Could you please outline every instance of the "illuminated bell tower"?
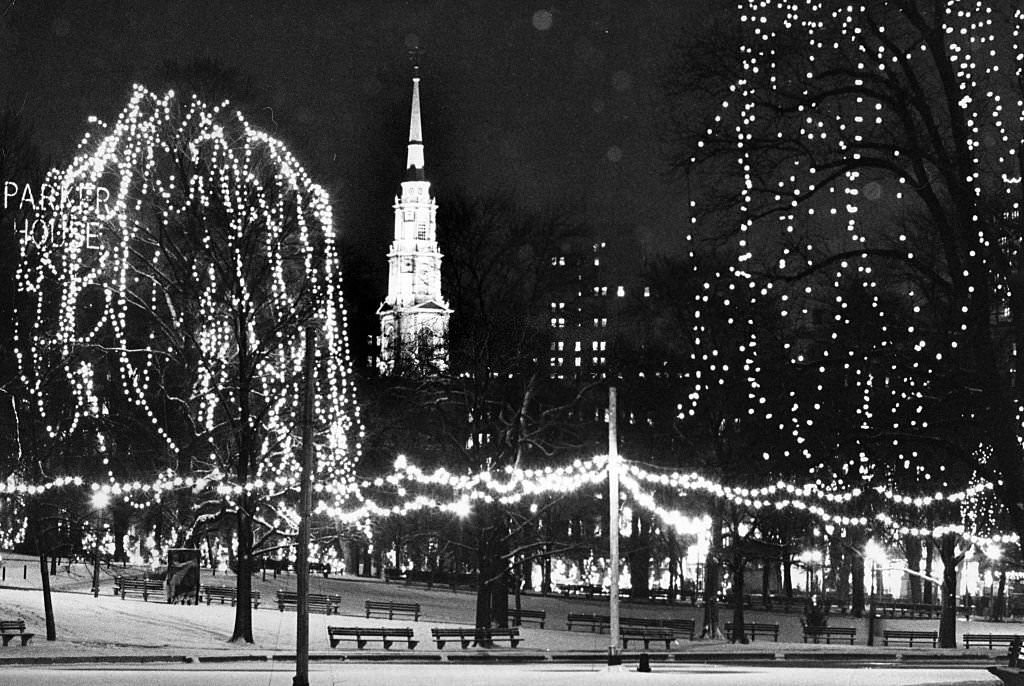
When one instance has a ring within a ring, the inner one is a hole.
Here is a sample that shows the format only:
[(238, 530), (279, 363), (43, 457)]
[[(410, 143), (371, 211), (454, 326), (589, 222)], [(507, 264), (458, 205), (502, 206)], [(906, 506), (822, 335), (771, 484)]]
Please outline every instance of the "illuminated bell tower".
[(447, 336), (450, 310), (441, 293), (441, 255), (436, 238), (436, 204), (430, 194), (430, 183), (425, 177), (419, 89), (419, 70), (417, 64), (414, 68), (411, 113), (405, 178), (401, 185), (401, 195), (396, 197), (394, 207), (394, 239), (388, 252), (389, 272), (387, 296), (377, 311), (381, 329), (378, 369), (384, 375), (444, 371), (448, 364)]

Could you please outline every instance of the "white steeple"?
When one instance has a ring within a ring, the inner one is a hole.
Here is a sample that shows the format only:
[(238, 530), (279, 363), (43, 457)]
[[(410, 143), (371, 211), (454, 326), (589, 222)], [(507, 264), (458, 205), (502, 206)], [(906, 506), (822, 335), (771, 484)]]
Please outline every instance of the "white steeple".
[(410, 374), (440, 372), (447, 368), (447, 341), (448, 323), (451, 312), (441, 293), (441, 255), (436, 238), (436, 204), (430, 193), (430, 183), (426, 180), (419, 89), (420, 80), (418, 67), (414, 67), (412, 100), (405, 179), (401, 182), (401, 195), (394, 198), (394, 238), (388, 253), (389, 267), (388, 294), (377, 311), (381, 324), (380, 351), (377, 369), (383, 374)]

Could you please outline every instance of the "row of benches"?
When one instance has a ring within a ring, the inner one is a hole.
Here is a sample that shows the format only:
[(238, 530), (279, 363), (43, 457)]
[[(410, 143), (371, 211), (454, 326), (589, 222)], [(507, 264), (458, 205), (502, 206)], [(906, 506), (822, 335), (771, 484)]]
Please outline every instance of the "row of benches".
[[(473, 646), (483, 646), (490, 647), (493, 643), (506, 640), (513, 649), (522, 641), (518, 628), (477, 628), (473, 627), (453, 628), (435, 628), (431, 629), (432, 640), (436, 642), (438, 649), (442, 649), (446, 643), (457, 640), (463, 649)], [(413, 649), (418, 643), (413, 637), (413, 629), (408, 627), (350, 627), (328, 626), (328, 635), (331, 647), (336, 647), (343, 640), (354, 640), (359, 649), (363, 649), (370, 640), (380, 640), (384, 648), (388, 649), (397, 641), (405, 641), (408, 648)]]

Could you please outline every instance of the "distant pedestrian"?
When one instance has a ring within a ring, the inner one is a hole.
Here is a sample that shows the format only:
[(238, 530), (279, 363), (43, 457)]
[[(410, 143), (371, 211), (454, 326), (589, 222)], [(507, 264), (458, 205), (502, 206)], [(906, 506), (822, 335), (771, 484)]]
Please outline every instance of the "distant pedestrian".
[(966, 591), (963, 597), (963, 609), (966, 621), (970, 621), (972, 609), (972, 599), (969, 591)]

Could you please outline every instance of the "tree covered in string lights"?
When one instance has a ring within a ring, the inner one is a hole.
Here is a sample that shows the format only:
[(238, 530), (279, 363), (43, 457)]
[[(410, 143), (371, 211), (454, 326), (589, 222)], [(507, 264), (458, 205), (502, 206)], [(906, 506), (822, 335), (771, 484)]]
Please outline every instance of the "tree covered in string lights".
[[(1017, 532), (1024, 532), (1024, 511), (1017, 486), (1024, 477), (1024, 451), (1020, 442), (1021, 400), (1015, 378), (1021, 327), (1020, 286), (1021, 121), (1024, 110), (1022, 29), (1024, 15), (1016, 3), (914, 0), (853, 2), (742, 3), (735, 32), (740, 47), (733, 71), (720, 67), (704, 85), (720, 94), (719, 106), (692, 133), (683, 166), (735, 179), (736, 272), (757, 280), (756, 300), (788, 298), (790, 314), (829, 312), (819, 323), (814, 361), (842, 374), (822, 373), (821, 397), (844, 393), (860, 397), (857, 432), (843, 441), (847, 451), (812, 454), (824, 482), (845, 470), (847, 482), (886, 478), (877, 465), (905, 464), (926, 492), (964, 483), (976, 467), (991, 481)], [(837, 331), (850, 323), (848, 294), (861, 292), (881, 336), (872, 346), (855, 346)], [(793, 430), (798, 439), (824, 418), (812, 403), (803, 406)], [(975, 456), (979, 447), (991, 451), (991, 459), (981, 465)], [(793, 349), (793, 363), (809, 362), (809, 355)]]
[[(108, 484), (124, 480), (116, 465), (129, 455), (161, 469), (179, 491), (177, 544), (191, 542), (200, 527), (233, 518), (239, 597), (232, 640), (252, 641), (250, 590), (254, 547), (262, 540), (294, 534), (299, 472), (301, 386), (304, 380), (302, 330), (316, 320), (320, 333), (315, 372), (315, 503), (334, 504), (349, 482), (360, 453), (361, 425), (351, 383), (331, 208), (326, 192), (312, 181), (283, 143), (250, 126), (240, 113), (198, 100), (181, 101), (171, 91), (159, 96), (137, 85), (113, 126), (99, 125), (84, 138), (73, 161), (46, 178), (58, 195), (47, 219), (63, 229), (61, 242), (23, 245), (17, 285), (24, 297), (17, 316), (20, 373), (42, 426), (55, 444), (70, 440), (93, 455)], [(114, 490), (142, 510), (168, 496), (166, 492)]]

